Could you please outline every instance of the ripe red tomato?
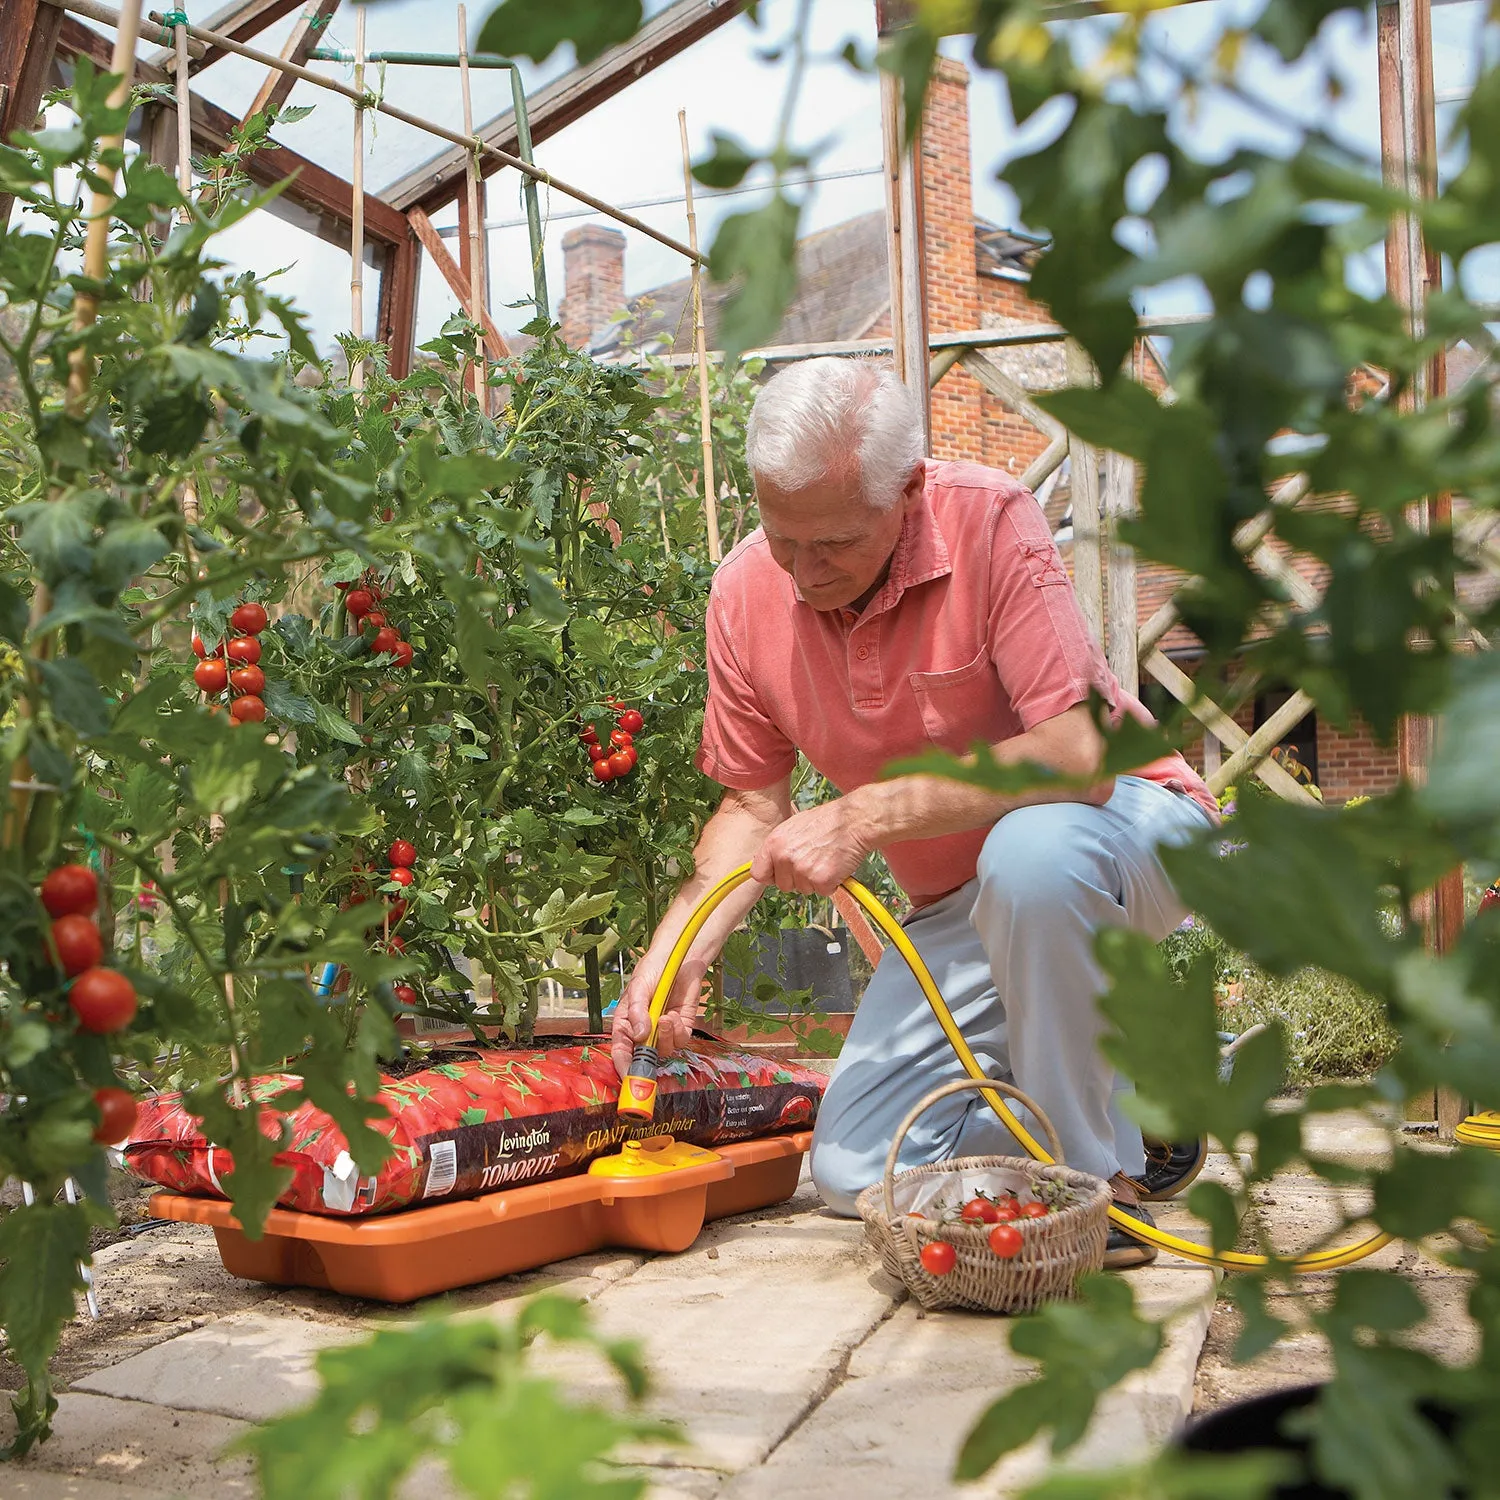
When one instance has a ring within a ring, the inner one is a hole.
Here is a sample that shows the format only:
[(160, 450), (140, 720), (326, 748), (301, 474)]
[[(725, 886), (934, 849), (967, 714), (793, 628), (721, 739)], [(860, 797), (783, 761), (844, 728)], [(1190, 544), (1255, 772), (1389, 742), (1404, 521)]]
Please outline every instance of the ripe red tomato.
[(607, 760), (611, 755), (608, 747), (600, 745), (596, 742), (590, 742), (587, 747), (589, 757), (592, 762)]
[(266, 717), (266, 707), (263, 700), (255, 694), (247, 694), (234, 700), (230, 708), (231, 717), (239, 722), (262, 722)]
[(238, 606), (230, 615), (229, 622), (238, 635), (256, 636), (265, 629), (268, 621), (267, 612), (261, 604), (254, 602), (247, 602)]
[(215, 695), (221, 693), (229, 682), (229, 669), (221, 658), (204, 659), (198, 663), (193, 672), (194, 680), (201, 692), (207, 695)]
[(70, 977), (77, 976), (99, 963), (103, 955), (102, 940), (97, 926), (91, 917), (81, 914), (69, 914), (53, 921), (51, 929), (52, 938), (63, 970)]
[(370, 590), (363, 588), (349, 590), (345, 597), (345, 605), (347, 613), (356, 620), (362, 620), (374, 607), (375, 600)]
[(361, 628), (373, 629), (377, 630), (387, 625), (388, 621), (384, 613), (377, 608), (367, 613), (361, 622)]
[(998, 1222), (1009, 1222), (1019, 1216), (1019, 1206), (1015, 1197), (1003, 1196), (996, 1201), (995, 1208)]
[(400, 635), (393, 627), (385, 626), (377, 630), (371, 642), (371, 649), (374, 654), (384, 654), (394, 653), (396, 647), (401, 641)]
[(226, 648), (226, 654), (231, 661), (244, 665), (256, 665), (261, 658), (262, 650), (259, 642), (254, 636), (239, 636), (230, 640)]
[(590, 770), (595, 779), (601, 782), (607, 782), (614, 779), (615, 773), (612, 767), (613, 757), (605, 756), (591, 761)]
[(1019, 1209), (1019, 1217), (1035, 1219), (1047, 1216), (1049, 1212), (1048, 1206), (1040, 1201), (1034, 1200), (1021, 1205)]
[(621, 728), (611, 732), (609, 743), (613, 749), (622, 749), (630, 745), (634, 742), (631, 734)]
[(597, 732), (592, 724), (586, 725), (580, 736), (580, 740), (586, 744), (598, 744)]
[(956, 1262), (956, 1251), (953, 1245), (945, 1241), (932, 1241), (923, 1246), (919, 1258), (924, 1269), (930, 1274), (937, 1277), (945, 1276), (954, 1269)]
[[(607, 763), (610, 769), (612, 778), (617, 779), (629, 775), (633, 767), (633, 763), (628, 754), (623, 751), (617, 751), (609, 756)], [(602, 763), (595, 761), (594, 766)]]
[(1021, 1231), (1011, 1223), (1000, 1223), (991, 1229), (988, 1236), (988, 1243), (993, 1253), (1001, 1259), (1010, 1259), (1017, 1255), (1023, 1247), (1024, 1241)]
[(389, 898), (389, 920), (394, 924), (400, 921), (406, 912), (408, 904), (405, 898), (399, 897)]
[(1491, 885), (1483, 894), (1478, 910), (1480, 913), (1500, 907), (1500, 885)]
[(414, 657), (414, 648), (404, 640), (398, 640), (392, 652), (395, 659), (395, 665), (405, 668), (410, 666)]
[(640, 733), (644, 726), (644, 720), (642, 715), (637, 709), (625, 709), (618, 717), (617, 723), (621, 729), (632, 735)]
[(400, 936), (392, 935), (387, 944), (387, 951), (392, 954), (397, 955), (404, 955), (406, 950), (406, 946), (403, 939)]
[(637, 752), (634, 746), (630, 745), (615, 753), (628, 757), (630, 768), (632, 770), (636, 767), (638, 759)]
[(264, 688), (266, 680), (263, 671), (257, 666), (249, 665), (236, 668), (229, 673), (229, 683), (236, 694), (261, 694)]
[(417, 855), (414, 845), (410, 841), (403, 839), (396, 839), (390, 846), (387, 852), (388, 863), (395, 867), (409, 868), (414, 866)]
[(397, 865), (389, 871), (388, 880), (404, 887), (410, 887), (414, 882), (415, 878), (410, 868), (401, 865)]
[(207, 649), (200, 635), (195, 632), (192, 637), (192, 649), (195, 655), (202, 659), (206, 658), (208, 654)]
[(102, 1120), (93, 1133), (93, 1140), (101, 1144), (116, 1145), (129, 1137), (137, 1118), (137, 1105), (134, 1096), (127, 1090), (117, 1087), (106, 1087), (95, 1090), (93, 1098)]
[(40, 887), (41, 900), (49, 915), (56, 918), (72, 914), (94, 912), (98, 901), (98, 882), (93, 870), (84, 865), (69, 864), (56, 867), (43, 880)]
[(398, 984), (393, 987), (394, 998), (402, 1005), (413, 1006), (417, 1003), (418, 996), (416, 991), (413, 987), (403, 984)]
[(114, 970), (94, 966), (79, 975), (68, 991), (68, 1003), (75, 1013), (82, 1030), (97, 1034), (107, 1034), (119, 1031), (129, 1024), (136, 1014), (137, 998), (134, 986), (127, 977)]
[(353, 587), (353, 583), (347, 580), (335, 582), (334, 587), (341, 592), (346, 592)]
[(963, 1222), (971, 1224), (988, 1223), (992, 1224), (1000, 1222), (1000, 1214), (995, 1204), (990, 1200), (981, 1196), (977, 1196), (964, 1204), (960, 1212), (960, 1217)]

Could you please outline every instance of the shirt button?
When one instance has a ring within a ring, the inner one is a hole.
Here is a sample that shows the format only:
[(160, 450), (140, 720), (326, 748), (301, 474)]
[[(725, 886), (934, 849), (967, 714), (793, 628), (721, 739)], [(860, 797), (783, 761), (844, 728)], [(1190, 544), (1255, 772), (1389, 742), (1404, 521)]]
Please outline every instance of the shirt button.
[(866, 646), (862, 646), (857, 649), (856, 654), (857, 659), (862, 661), (868, 658), (870, 654), (870, 648)]

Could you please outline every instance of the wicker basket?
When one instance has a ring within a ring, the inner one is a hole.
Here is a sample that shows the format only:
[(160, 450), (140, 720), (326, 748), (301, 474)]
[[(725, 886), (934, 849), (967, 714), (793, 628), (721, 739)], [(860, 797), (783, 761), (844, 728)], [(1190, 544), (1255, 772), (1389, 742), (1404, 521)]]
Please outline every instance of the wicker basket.
[[(883, 1181), (864, 1190), (856, 1207), (887, 1271), (899, 1279), (925, 1309), (961, 1308), (1002, 1313), (1028, 1312), (1048, 1300), (1072, 1298), (1081, 1275), (1102, 1268), (1108, 1234), (1109, 1187), (1101, 1178), (1065, 1167), (1057, 1134), (1042, 1109), (1022, 1092), (1000, 1081), (967, 1079), (951, 1082), (931, 1092), (910, 1112), (897, 1131), (888, 1154)], [(1039, 1120), (1057, 1161), (1053, 1166), (1010, 1156), (966, 1157), (895, 1172), (903, 1139), (921, 1115), (936, 1102), (955, 1093), (980, 1089), (997, 1090), (1018, 1100)], [(988, 1243), (989, 1226), (939, 1222), (896, 1211), (897, 1182), (910, 1187), (926, 1179), (950, 1177), (957, 1181), (965, 1173), (989, 1172), (1027, 1187), (1049, 1180), (1060, 1182), (1084, 1195), (1082, 1202), (1053, 1211), (1043, 1218), (1014, 1220), (1024, 1239), (1020, 1252), (1010, 1260), (995, 1256)], [(924, 1245), (935, 1240), (947, 1241), (956, 1251), (956, 1265), (946, 1276), (933, 1276), (919, 1260)]]

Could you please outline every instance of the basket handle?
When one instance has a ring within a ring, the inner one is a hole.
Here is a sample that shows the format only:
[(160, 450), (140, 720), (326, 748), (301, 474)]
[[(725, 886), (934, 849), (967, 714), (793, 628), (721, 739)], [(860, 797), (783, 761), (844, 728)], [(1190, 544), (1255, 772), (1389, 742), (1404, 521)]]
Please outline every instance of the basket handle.
[(1050, 1119), (1038, 1104), (1021, 1090), (1003, 1081), (984, 1078), (964, 1078), (950, 1081), (933, 1090), (915, 1105), (898, 1127), (887, 1156), (883, 1180), (884, 1205), (888, 1220), (894, 1221), (896, 1217), (893, 1194), (893, 1180), (900, 1149), (906, 1136), (921, 1115), (937, 1102), (956, 1093), (981, 1090), (995, 1090), (1010, 1096), (1031, 1112), (1041, 1125), (1050, 1145), (1055, 1162), (1062, 1165), (1063, 1155), (1060, 1140)]

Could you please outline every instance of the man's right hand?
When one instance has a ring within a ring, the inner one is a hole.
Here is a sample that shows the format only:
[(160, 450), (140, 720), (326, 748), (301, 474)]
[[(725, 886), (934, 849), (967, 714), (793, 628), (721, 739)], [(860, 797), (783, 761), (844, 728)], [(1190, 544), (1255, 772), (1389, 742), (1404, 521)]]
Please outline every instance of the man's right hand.
[[(649, 1006), (665, 965), (641, 963), (632, 973), (615, 1011), (612, 1030), (611, 1053), (618, 1073), (623, 1077), (630, 1064), (635, 1046), (649, 1037), (651, 1027)], [(687, 1046), (699, 1012), (701, 996), (710, 962), (690, 955), (681, 966), (670, 997), (658, 1024), (656, 1046), (660, 1056), (666, 1057)]]

